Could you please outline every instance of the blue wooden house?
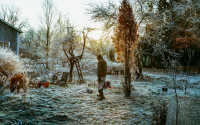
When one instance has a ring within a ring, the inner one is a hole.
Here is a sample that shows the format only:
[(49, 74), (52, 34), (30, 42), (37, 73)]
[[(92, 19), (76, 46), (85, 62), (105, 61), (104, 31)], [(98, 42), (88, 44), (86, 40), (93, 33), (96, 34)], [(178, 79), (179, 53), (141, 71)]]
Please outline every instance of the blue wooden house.
[(4, 48), (8, 48), (10, 49), (18, 55), (19, 55), (19, 34), (23, 32), (22, 31), (6, 22), (4, 20), (0, 19), (0, 47)]

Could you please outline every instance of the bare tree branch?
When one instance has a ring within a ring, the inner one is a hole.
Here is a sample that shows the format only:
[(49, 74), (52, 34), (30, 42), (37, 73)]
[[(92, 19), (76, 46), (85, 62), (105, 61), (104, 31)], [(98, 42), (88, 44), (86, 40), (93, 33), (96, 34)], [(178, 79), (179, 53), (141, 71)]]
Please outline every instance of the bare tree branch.
[(117, 20), (118, 6), (114, 3), (116, 2), (110, 1), (106, 3), (108, 5), (102, 4), (104, 3), (99, 4), (95, 3), (88, 3), (88, 9), (86, 9), (87, 13), (87, 14), (91, 15), (91, 19), (97, 22), (103, 22), (104, 24), (104, 28), (107, 30), (112, 27), (113, 27), (117, 24)]
[(17, 7), (13, 7), (15, 6), (10, 7), (4, 6), (2, 5), (0, 9), (0, 18), (4, 20), (13, 26), (17, 27), (17, 28), (21, 29), (25, 27), (27, 25), (28, 21), (27, 19), (21, 19), (21, 10)]

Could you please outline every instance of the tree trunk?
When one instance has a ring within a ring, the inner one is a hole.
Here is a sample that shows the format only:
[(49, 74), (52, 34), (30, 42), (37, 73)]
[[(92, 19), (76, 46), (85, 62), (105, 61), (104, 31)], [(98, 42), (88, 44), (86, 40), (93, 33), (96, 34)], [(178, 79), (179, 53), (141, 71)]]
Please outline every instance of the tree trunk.
[(48, 55), (49, 57), (48, 50), (49, 49), (46, 49), (46, 69), (49, 69), (48, 60)]
[(140, 51), (140, 45), (138, 45), (138, 49), (139, 53), (137, 56), (138, 63), (136, 64), (138, 64), (138, 68), (139, 72), (138, 77), (139, 78), (143, 79), (142, 67), (141, 63), (142, 55)]
[(70, 59), (69, 62), (70, 62), (70, 66), (69, 77), (69, 82), (72, 82), (73, 75), (74, 63), (74, 59)]
[(143, 55), (144, 59), (142, 57), (141, 61), (142, 59), (142, 65), (145, 67), (147, 67), (146, 63), (147, 57), (147, 55)]
[(46, 69), (49, 69), (48, 61), (49, 55), (49, 45), (50, 33), (49, 34), (50, 28), (48, 26), (47, 28), (46, 41)]
[(74, 62), (72, 58), (70, 61), (70, 71), (69, 76), (70, 74), (69, 78), (69, 82), (72, 82), (73, 76), (73, 74)]
[(130, 87), (130, 78), (129, 80), (130, 75), (128, 74), (130, 74), (129, 67), (129, 59), (127, 47), (127, 44), (125, 44), (125, 82), (123, 86), (125, 97), (130, 97), (130, 92), (131, 94)]
[(48, 61), (49, 55), (49, 51), (48, 44), (46, 44), (46, 69), (49, 69)]

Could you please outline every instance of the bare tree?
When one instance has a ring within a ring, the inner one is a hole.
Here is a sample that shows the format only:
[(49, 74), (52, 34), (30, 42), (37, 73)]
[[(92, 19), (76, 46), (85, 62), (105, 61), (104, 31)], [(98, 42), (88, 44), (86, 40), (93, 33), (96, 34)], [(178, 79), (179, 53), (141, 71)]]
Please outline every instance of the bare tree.
[[(40, 39), (44, 42), (45, 46), (46, 58), (46, 68), (49, 69), (49, 65), (48, 61), (49, 57), (49, 48), (52, 41), (53, 29), (55, 19), (56, 15), (56, 10), (52, 0), (44, 0), (42, 4), (43, 15), (44, 16), (40, 17), (41, 23), (42, 24), (40, 32), (45, 36), (40, 36), (41, 37)], [(42, 38), (44, 37), (44, 39)]]
[(88, 9), (85, 10), (88, 12), (86, 13), (91, 15), (91, 19), (97, 22), (103, 22), (104, 24), (104, 29), (107, 30), (111, 29), (111, 30), (116, 26), (117, 22), (118, 6), (115, 2), (109, 0), (106, 4), (108, 5), (106, 5), (103, 3), (100, 4), (96, 3), (88, 3)]
[[(58, 39), (63, 38), (72, 34), (71, 30), (74, 26), (73, 27), (71, 23), (70, 22), (69, 17), (65, 16), (67, 15), (62, 15), (62, 14), (60, 11), (57, 21), (56, 19), (56, 23), (54, 27), (54, 37), (51, 46), (50, 45), (52, 52), (51, 50), (52, 62), (52, 69), (56, 68), (55, 67), (56, 61), (55, 63), (56, 59), (60, 58), (61, 64), (62, 62), (62, 67), (64, 67), (68, 59), (66, 59), (65, 54), (64, 56), (63, 49), (59, 47), (61, 47)], [(57, 43), (58, 41), (58, 45)]]
[(56, 16), (56, 9), (54, 5), (52, 0), (44, 0), (41, 6), (43, 11), (43, 15), (44, 16), (40, 17), (41, 23), (42, 24), (41, 27), (39, 35), (41, 34), (44, 36), (39, 36), (41, 41), (42, 42), (43, 42), (45, 46), (46, 60), (46, 68), (49, 69), (49, 61), (48, 63), (49, 55), (49, 48), (52, 41), (53, 35), (53, 29), (54, 25), (55, 21), (54, 23)]
[(13, 7), (4, 6), (2, 5), (0, 9), (0, 18), (4, 20), (13, 26), (14, 26), (20, 29), (24, 28), (27, 24), (27, 19), (20, 18), (22, 17), (20, 8), (12, 6)]
[[(88, 33), (94, 29), (89, 28), (85, 28), (82, 32), (83, 42), (82, 46), (80, 46), (80, 41), (79, 44), (73, 34), (73, 28), (71, 32), (72, 32), (71, 35), (67, 36), (63, 43), (63, 50), (66, 56), (69, 61), (70, 65), (70, 69), (69, 76), (70, 74), (69, 82), (71, 82), (73, 77), (72, 71), (73, 73), (74, 64), (77, 63), (75, 62), (81, 60), (82, 59), (85, 48), (85, 45), (88, 37)], [(79, 55), (75, 54), (75, 50), (76, 52), (76, 54), (78, 50), (80, 51)]]

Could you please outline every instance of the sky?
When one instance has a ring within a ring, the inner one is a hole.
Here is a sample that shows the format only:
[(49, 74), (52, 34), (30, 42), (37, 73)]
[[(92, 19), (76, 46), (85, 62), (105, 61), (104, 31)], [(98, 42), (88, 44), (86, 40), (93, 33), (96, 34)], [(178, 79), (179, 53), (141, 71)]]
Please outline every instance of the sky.
[[(53, 0), (53, 2), (55, 5), (58, 11), (59, 11), (63, 14), (68, 15), (71, 21), (75, 26), (77, 30), (81, 30), (83, 27), (100, 28), (101, 26), (100, 24), (90, 20), (90, 15), (87, 15), (85, 10), (87, 6), (85, 5), (89, 2), (95, 1), (96, 2), (100, 2), (98, 1), (105, 2), (109, 0)], [(13, 6), (19, 7), (21, 10), (21, 14), (23, 18), (27, 18), (29, 23), (32, 27), (37, 28), (40, 24), (39, 17), (41, 16), (42, 12), (41, 3), (42, 5), (43, 0), (0, 0), (0, 5)], [(93, 37), (96, 37), (96, 40), (98, 36), (99, 38), (102, 32), (100, 31), (95, 31), (97, 32), (93, 33)]]

